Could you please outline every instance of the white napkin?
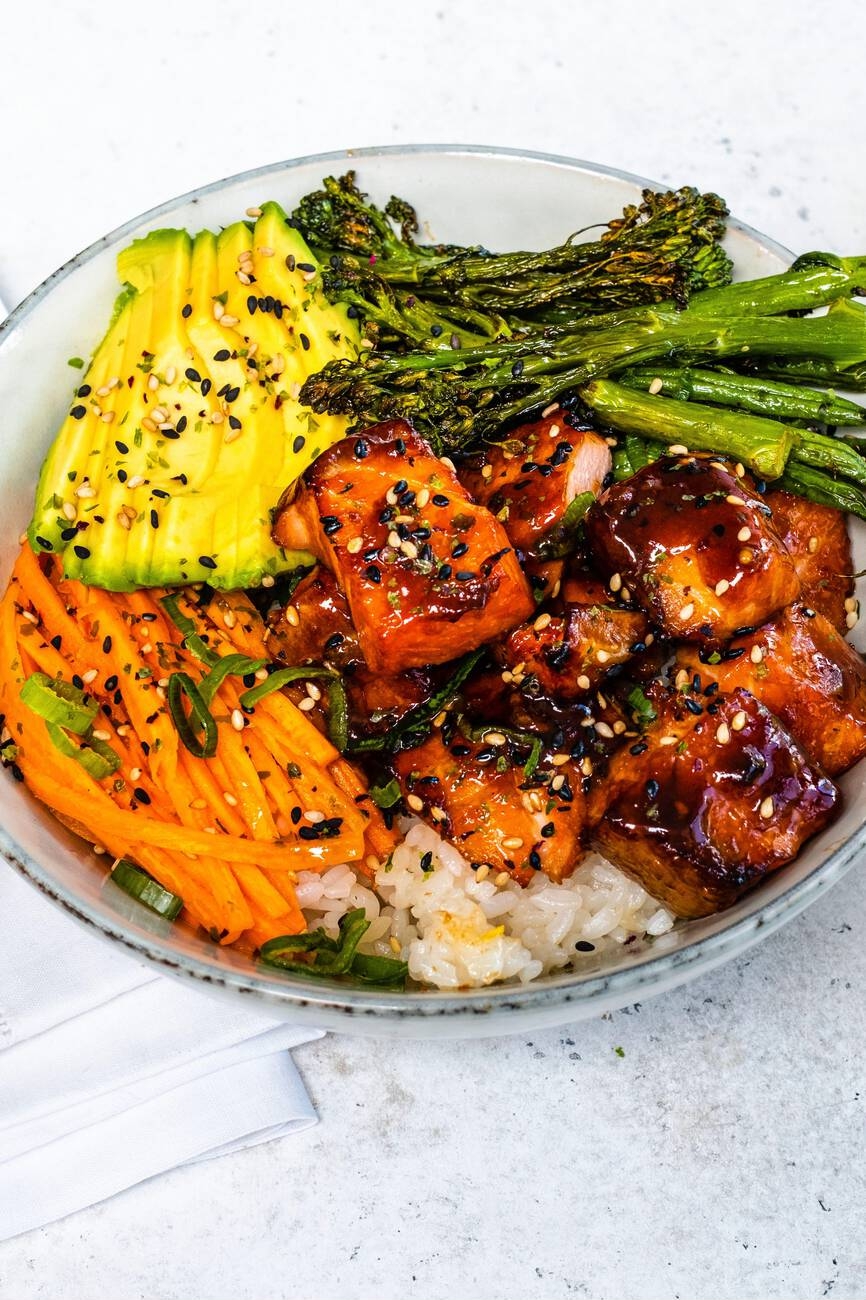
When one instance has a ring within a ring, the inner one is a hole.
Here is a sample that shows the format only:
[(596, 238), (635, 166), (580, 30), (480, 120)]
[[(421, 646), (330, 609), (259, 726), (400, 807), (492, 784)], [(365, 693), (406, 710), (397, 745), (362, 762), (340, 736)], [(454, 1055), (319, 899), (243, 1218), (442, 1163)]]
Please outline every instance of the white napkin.
[(104, 1199), (159, 1173), (309, 1127), (318, 1120), (287, 1049), (321, 1036), (321, 1032), (290, 1027), (162, 977), (87, 933), (0, 861), (0, 1241), (45, 1224)]

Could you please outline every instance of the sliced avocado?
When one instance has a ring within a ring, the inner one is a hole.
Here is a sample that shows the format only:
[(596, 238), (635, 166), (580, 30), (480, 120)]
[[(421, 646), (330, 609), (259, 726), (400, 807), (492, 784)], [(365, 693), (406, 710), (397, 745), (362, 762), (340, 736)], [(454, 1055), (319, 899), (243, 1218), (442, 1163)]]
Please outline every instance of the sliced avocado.
[(118, 256), (118, 270), (125, 284), (112, 321), (43, 466), (29, 538), (34, 548), (62, 553), (66, 574), (113, 591), (204, 580), (223, 589), (251, 586), (310, 560), (306, 555), (277, 548), (270, 538), (271, 513), (282, 493), (320, 451), (346, 434), (344, 419), (314, 416), (298, 405), (297, 391), (304, 378), (336, 357), (357, 355), (358, 331), (342, 309), (330, 306), (317, 287), (318, 269), (307, 247), (277, 204), (265, 204), (254, 229), (239, 221), (216, 235), (204, 230), (192, 240), (185, 231), (161, 230), (136, 241)]

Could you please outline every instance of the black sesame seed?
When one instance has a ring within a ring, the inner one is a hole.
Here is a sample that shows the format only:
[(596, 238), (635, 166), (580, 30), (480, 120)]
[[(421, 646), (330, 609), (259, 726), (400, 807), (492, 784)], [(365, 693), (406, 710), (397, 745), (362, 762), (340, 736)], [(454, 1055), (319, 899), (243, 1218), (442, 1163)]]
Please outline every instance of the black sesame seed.
[(242, 429), (242, 423), (240, 419), (233, 415), (229, 415), (229, 422), (230, 428), (237, 430)]
[(115, 446), (119, 453), (125, 455), (129, 453), (129, 448), (127, 444), (120, 440), (115, 440)]
[(476, 758), (476, 763), (485, 764), (492, 761), (498, 757), (497, 750), (492, 747), (483, 747), (477, 751)]
[(452, 566), (446, 563), (441, 565), (438, 571), (437, 578), (443, 581), (450, 579), (452, 572)]
[(217, 565), (215, 559), (211, 556), (203, 555), (198, 557), (198, 562), (201, 566), (211, 570), (216, 569)]
[(370, 564), (365, 568), (364, 573), (369, 580), (375, 583), (381, 583), (381, 570), (374, 564)]
[(645, 789), (647, 796), (650, 800), (654, 800), (658, 796), (660, 789), (659, 783), (655, 780), (651, 779), (645, 783)]
[(442, 508), (449, 506), (449, 498), (442, 494), (437, 494), (432, 497), (432, 503), (436, 506)]
[(575, 950), (582, 952), (590, 952), (595, 951), (595, 945), (589, 941), (584, 940), (580, 940), (575, 943)]
[(520, 377), (524, 371), (525, 363), (523, 359), (517, 359), (512, 366), (512, 377), (516, 379)]
[(168, 499), (170, 495), (167, 491), (155, 487), (152, 491), (152, 495), (158, 498), (163, 499)]
[(549, 838), (553, 836), (556, 830), (554, 822), (547, 822), (541, 829), (540, 833), (543, 838)]
[(645, 741), (640, 741), (630, 747), (630, 753), (635, 756), (638, 756), (644, 753), (648, 748), (648, 742), (644, 740)]
[(452, 559), (457, 559), (466, 554), (469, 549), (468, 544), (464, 542), (459, 542), (458, 544), (452, 547), (451, 553)]
[[(106, 654), (110, 653), (112, 646), (112, 638), (110, 635), (106, 635), (103, 640), (102, 647), (102, 651)], [(113, 689), (112, 687), (107, 689)]]
[(398, 496), (402, 493), (406, 491), (408, 485), (406, 478), (402, 478), (394, 483), (392, 489), (393, 493)]
[(360, 438), (356, 440), (354, 447), (354, 454), (356, 458), (363, 459), (367, 457), (369, 453), (369, 443), (365, 440)]
[(419, 861), (419, 866), (423, 873), (429, 873), (432, 869), (432, 850), (427, 850), (421, 857)]
[(389, 506), (382, 511), (379, 516), (379, 522), (384, 524), (389, 522), (394, 518), (395, 512), (394, 508)]
[(133, 793), (135, 798), (141, 803), (148, 806), (151, 802), (151, 799), (147, 791), (140, 787), (135, 787)]
[(225, 361), (229, 359), (231, 355), (229, 349), (223, 348), (216, 352), (213, 359), (219, 362)]
[(187, 379), (194, 383), (201, 383), (201, 375), (194, 367), (187, 367), (184, 372)]
[(85, 384), (77, 389), (77, 395), (80, 399), (89, 396), (92, 390), (90, 384)]
[(431, 328), (430, 332), (432, 337), (436, 338), (440, 337), (443, 332), (443, 327), (435, 323)]
[(258, 301), (255, 295), (252, 294), (247, 297), (246, 303), (249, 314), (254, 315), (258, 306)]
[(225, 401), (229, 404), (237, 400), (239, 396), (240, 390), (239, 386), (233, 386), (228, 389), (225, 394)]
[(469, 581), (475, 579), (477, 575), (474, 571), (458, 570), (455, 574), (456, 581)]
[(150, 523), (152, 528), (158, 529), (159, 525), (159, 517), (156, 509), (151, 508), (150, 513)]
[(542, 861), (538, 852), (534, 849), (529, 852), (528, 858), (530, 866), (535, 870), (540, 870), (542, 866)]
[(58, 634), (57, 636), (52, 637), (50, 642), (51, 646), (57, 650), (60, 650), (62, 643), (62, 636)]
[(303, 350), (308, 351), (310, 347), (310, 340), (302, 331), (299, 335)]
[(86, 407), (82, 405), (76, 405), (70, 410), (70, 415), (77, 420), (82, 419), (86, 413)]
[(91, 554), (90, 550), (85, 546), (78, 544), (73, 547), (73, 551), (78, 558), (83, 560), (89, 558)]
[[(188, 422), (186, 415), (181, 415), (177, 422), (175, 427), (178, 434), (182, 433), (186, 430)], [(204, 382), (202, 388), (204, 391)]]
[(67, 527), (61, 530), (60, 536), (61, 540), (67, 542), (73, 539), (77, 535), (78, 531), (77, 527), (73, 526), (71, 527)]
[(293, 441), (293, 453), (299, 453), (305, 445), (306, 439), (304, 435), (298, 434)]
[(321, 516), (321, 525), (326, 536), (333, 535), (344, 526), (337, 516)]
[(73, 674), (72, 679), (72, 683), (77, 689), (82, 690), (84, 687), (83, 679), (77, 674)]
[(192, 308), (191, 304), (185, 304), (182, 309), (182, 314), (181, 312), (183, 318), (188, 318), (192, 312)]
[(338, 632), (336, 632), (329, 636), (324, 644), (324, 650), (327, 651), (335, 649), (343, 643), (345, 639), (344, 635)]

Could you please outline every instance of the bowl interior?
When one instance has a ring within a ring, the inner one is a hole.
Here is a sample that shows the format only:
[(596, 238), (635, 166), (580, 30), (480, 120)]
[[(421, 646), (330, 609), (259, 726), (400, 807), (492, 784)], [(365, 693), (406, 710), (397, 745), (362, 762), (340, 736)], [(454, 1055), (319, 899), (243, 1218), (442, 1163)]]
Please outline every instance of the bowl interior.
[[(361, 186), (382, 204), (394, 192), (416, 202), (429, 238), (501, 248), (544, 247), (561, 241), (568, 233), (606, 221), (640, 196), (640, 180), (568, 160), (459, 147), (441, 149), (421, 148), (361, 151), (280, 164), (221, 182), (161, 206), (98, 242), (53, 275), (0, 328), (0, 504), (0, 581), (5, 587), (20, 532), (27, 522), (39, 467), (81, 372), (68, 366), (69, 357), (87, 356), (101, 335), (117, 290), (115, 254), (127, 241), (161, 226), (217, 227), (237, 219), (247, 207), (273, 197), (289, 208), (327, 174), (355, 166)], [(677, 928), (651, 946), (521, 987), (501, 987), (452, 995), (418, 990), (386, 995), (303, 983), (261, 969), (240, 953), (218, 948), (185, 926), (169, 926), (104, 879), (98, 860), (11, 780), (0, 780), (0, 850), (47, 894), (106, 936), (174, 971), (233, 994), (250, 991), (276, 1014), (329, 1026), (381, 1032), (432, 1033), (500, 1032), (534, 1023), (574, 1020), (682, 981), (688, 972), (713, 965), (783, 922), (841, 874), (861, 848), (865, 763), (842, 781), (846, 798), (842, 816), (793, 863), (727, 912)], [(727, 237), (738, 279), (781, 270), (790, 260), (780, 246), (735, 223)], [(866, 556), (863, 531), (855, 528), (856, 568), (863, 569)]]

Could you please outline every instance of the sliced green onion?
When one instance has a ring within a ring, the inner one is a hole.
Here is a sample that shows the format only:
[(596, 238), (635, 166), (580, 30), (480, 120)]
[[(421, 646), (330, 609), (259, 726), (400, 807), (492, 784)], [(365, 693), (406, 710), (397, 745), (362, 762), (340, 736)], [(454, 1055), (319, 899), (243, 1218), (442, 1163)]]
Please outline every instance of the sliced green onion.
[(240, 701), (243, 707), (252, 708), (261, 700), (273, 692), (297, 680), (320, 678), (333, 679), (336, 675), (332, 670), (313, 666), (293, 666), (280, 669), (271, 674), (267, 680), (244, 692), (240, 697)]
[(640, 686), (634, 686), (627, 695), (627, 703), (633, 714), (636, 722), (644, 729), (657, 719), (657, 713), (652, 702)]
[(21, 689), (20, 698), (25, 705), (45, 720), (77, 735), (84, 735), (91, 726), (98, 711), (98, 702), (76, 686), (59, 678), (51, 678), (41, 672), (34, 672), (27, 679)]
[[(259, 956), (266, 964), (307, 976), (331, 976), (344, 974), (349, 971), (361, 938), (370, 926), (364, 908), (350, 910), (339, 921), (339, 939), (335, 940), (319, 929), (311, 935), (283, 936), (264, 943)], [(291, 952), (316, 952), (313, 964), (293, 960)]]
[[(186, 672), (175, 672), (170, 676), (167, 691), (167, 703), (175, 726), (183, 744), (195, 757), (204, 758), (212, 757), (216, 751), (218, 739), (217, 725), (197, 686)], [(190, 715), (186, 714), (183, 703), (184, 694), (190, 703)], [(193, 725), (193, 720), (204, 733), (204, 737), (200, 740)]]
[(227, 676), (244, 676), (254, 673), (266, 665), (267, 660), (261, 659), (255, 660), (238, 653), (234, 653), (221, 657), (217, 656), (215, 666), (198, 682), (198, 690), (206, 704), (210, 705), (216, 692)]
[(355, 953), (350, 969), (350, 974), (365, 983), (381, 986), (403, 986), (408, 975), (408, 963), (399, 959), (360, 953)]
[(121, 763), (120, 755), (108, 744), (90, 735), (82, 736), (77, 746), (64, 729), (53, 722), (45, 721), (51, 743), (64, 755), (76, 761), (96, 780), (101, 780), (117, 771)]
[(329, 737), (334, 746), (340, 753), (344, 753), (348, 746), (348, 702), (345, 687), (341, 678), (335, 675), (328, 688), (328, 725)]
[(203, 639), (197, 632), (195, 622), (180, 611), (178, 602), (181, 598), (177, 593), (162, 597), (160, 602), (170, 619), (183, 635), (183, 646), (208, 667), (212, 667), (220, 662), (220, 657)]
[(391, 779), (387, 784), (370, 786), (369, 794), (374, 803), (381, 809), (387, 809), (394, 806), (402, 797), (401, 787), (396, 779)]
[(183, 898), (167, 890), (149, 875), (127, 859), (120, 859), (115, 864), (109, 876), (118, 887), (153, 911), (171, 921), (179, 915), (184, 905)]

